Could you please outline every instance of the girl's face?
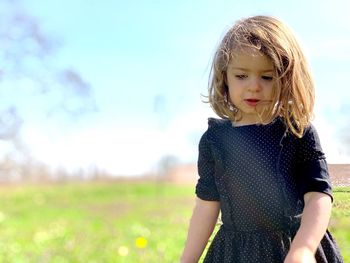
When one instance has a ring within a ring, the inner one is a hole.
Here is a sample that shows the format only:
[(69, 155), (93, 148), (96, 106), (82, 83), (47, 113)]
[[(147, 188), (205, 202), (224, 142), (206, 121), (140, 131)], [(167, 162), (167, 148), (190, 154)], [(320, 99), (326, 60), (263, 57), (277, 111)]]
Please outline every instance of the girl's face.
[(226, 77), (230, 102), (239, 110), (242, 117), (235, 125), (245, 125), (262, 122), (259, 115), (265, 107), (272, 103), (272, 95), (274, 83), (274, 67), (272, 61), (267, 56), (256, 50), (251, 49), (240, 52), (237, 52), (228, 65), (227, 73)]

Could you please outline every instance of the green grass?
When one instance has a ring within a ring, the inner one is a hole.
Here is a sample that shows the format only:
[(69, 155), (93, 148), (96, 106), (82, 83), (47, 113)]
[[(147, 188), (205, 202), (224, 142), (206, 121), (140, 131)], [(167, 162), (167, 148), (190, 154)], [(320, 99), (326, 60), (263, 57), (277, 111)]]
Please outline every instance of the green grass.
[(329, 227), (332, 234), (335, 238), (339, 247), (340, 247), (345, 262), (350, 262), (350, 187), (344, 188), (334, 188), (334, 202), (333, 206), (331, 222)]
[[(30, 262), (87, 262), (178, 262), (185, 240), (189, 221), (194, 203), (193, 186), (181, 186), (153, 183), (78, 183), (62, 185), (14, 186), (0, 186), (0, 262)], [(350, 212), (350, 189), (341, 188), (335, 190), (335, 201), (330, 228), (343, 252), (346, 262), (350, 262), (350, 224), (349, 220)]]

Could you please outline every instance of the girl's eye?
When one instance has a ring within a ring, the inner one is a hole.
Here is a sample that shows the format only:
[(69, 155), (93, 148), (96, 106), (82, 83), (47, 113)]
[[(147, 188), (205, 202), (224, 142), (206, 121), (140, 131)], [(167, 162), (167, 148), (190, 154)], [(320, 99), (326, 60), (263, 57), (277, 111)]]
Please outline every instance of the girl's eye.
[(239, 79), (243, 79), (247, 78), (247, 75), (242, 74), (240, 75), (235, 75), (235, 77)]
[(273, 77), (271, 76), (262, 76), (262, 79), (269, 81), (272, 81), (273, 79)]

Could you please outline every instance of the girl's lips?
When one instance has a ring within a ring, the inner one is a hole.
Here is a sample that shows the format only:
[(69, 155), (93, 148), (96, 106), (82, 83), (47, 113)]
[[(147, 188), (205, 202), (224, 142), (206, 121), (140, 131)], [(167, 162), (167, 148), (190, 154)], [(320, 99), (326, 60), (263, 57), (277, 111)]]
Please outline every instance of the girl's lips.
[(256, 106), (259, 102), (261, 100), (255, 99), (245, 99), (244, 101), (250, 106)]

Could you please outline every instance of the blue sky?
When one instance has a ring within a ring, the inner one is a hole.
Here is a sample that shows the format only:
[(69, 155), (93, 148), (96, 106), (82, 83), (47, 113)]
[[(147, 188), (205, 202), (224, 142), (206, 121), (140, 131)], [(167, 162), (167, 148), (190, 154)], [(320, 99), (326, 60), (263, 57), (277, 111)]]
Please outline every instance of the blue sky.
[(40, 115), (40, 109), (27, 114), (22, 134), (33, 156), (55, 167), (62, 166), (72, 169), (95, 166), (119, 175), (132, 175), (155, 170), (160, 157), (171, 154), (183, 162), (195, 162), (197, 157), (197, 143), (206, 126), (207, 117), (214, 116), (207, 104), (202, 104), (200, 94), (206, 94), (209, 64), (216, 46), (227, 29), (239, 18), (258, 14), (273, 15), (285, 21), (296, 33), (309, 59), (316, 83), (317, 100), (315, 124), (319, 131), (323, 146), (330, 162), (349, 162), (347, 148), (339, 135), (350, 121), (346, 113), (350, 110), (350, 96), (348, 76), (350, 71), (350, 21), (348, 17), (349, 1), (257, 1), (198, 1), (142, 1), (52, 0), (48, 1), (34, 0), (23, 0), (19, 3), (25, 11), (38, 19), (44, 32), (58, 40), (61, 44), (51, 61), (57, 66), (73, 68), (80, 73), (91, 86), (96, 100), (98, 111), (73, 122), (65, 119), (46, 119)]

